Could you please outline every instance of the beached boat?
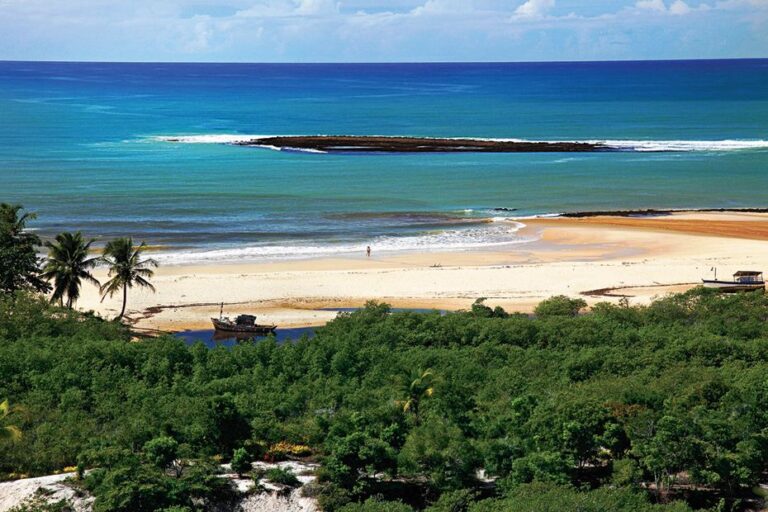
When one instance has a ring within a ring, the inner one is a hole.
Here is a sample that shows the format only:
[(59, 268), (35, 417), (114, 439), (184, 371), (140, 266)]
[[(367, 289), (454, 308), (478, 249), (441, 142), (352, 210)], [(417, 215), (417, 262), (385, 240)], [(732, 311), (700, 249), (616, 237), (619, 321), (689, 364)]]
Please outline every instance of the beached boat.
[(255, 324), (256, 316), (243, 314), (236, 317), (234, 321), (227, 317), (211, 318), (215, 330), (221, 332), (250, 334), (265, 335), (275, 332), (276, 326), (272, 325)]
[(739, 271), (733, 274), (733, 280), (729, 281), (725, 280), (718, 280), (715, 274), (715, 279), (709, 280), (703, 279), (703, 286), (707, 288), (713, 288), (725, 292), (750, 291), (757, 290), (765, 290), (765, 284), (762, 273), (758, 271)]

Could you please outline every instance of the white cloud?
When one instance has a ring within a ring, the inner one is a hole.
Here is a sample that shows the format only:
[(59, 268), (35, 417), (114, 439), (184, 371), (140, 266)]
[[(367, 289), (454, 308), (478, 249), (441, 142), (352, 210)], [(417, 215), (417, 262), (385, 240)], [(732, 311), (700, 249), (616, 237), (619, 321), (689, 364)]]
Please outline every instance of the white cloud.
[(445, 60), (535, 60), (740, 57), (765, 55), (768, 51), (768, 0), (596, 0), (588, 4), (579, 0), (163, 0), (66, 0), (0, 0), (0, 59), (166, 60), (289, 61), (345, 60), (350, 61)]
[(299, 15), (333, 14), (338, 12), (338, 3), (332, 0), (299, 0), (296, 8), (294, 12)]
[(462, 0), (427, 0), (424, 4), (413, 9), (410, 14), (417, 15), (442, 14), (449, 14), (473, 12), (474, 10), (470, 2)]
[(692, 11), (690, 7), (682, 0), (677, 0), (670, 5), (669, 10), (670, 14), (679, 15), (683, 15), (687, 14)]
[(526, 17), (540, 17), (546, 15), (548, 11), (552, 9), (555, 5), (555, 0), (528, 0), (515, 10), (515, 16)]
[(666, 6), (663, 0), (640, 0), (635, 4), (638, 9), (650, 10), (662, 12), (666, 12)]
[(737, 9), (750, 9), (768, 10), (768, 0), (721, 0), (714, 5), (718, 9), (732, 10)]
[[(667, 7), (664, 0), (638, 0), (635, 5), (635, 9), (651, 11), (667, 14), (676, 15), (685, 15), (695, 11), (706, 11), (712, 8), (707, 4), (703, 3), (694, 8), (689, 5), (683, 0), (675, 0)], [(765, 0), (767, 4), (768, 0)]]

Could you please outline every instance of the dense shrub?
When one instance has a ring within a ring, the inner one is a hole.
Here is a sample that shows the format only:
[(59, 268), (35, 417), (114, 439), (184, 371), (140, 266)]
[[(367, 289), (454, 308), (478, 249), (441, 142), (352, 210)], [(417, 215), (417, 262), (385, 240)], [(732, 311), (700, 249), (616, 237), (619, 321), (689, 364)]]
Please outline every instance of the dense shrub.
[[(541, 511), (572, 499), (590, 511), (600, 504), (651, 511), (640, 482), (672, 494), (681, 474), (694, 486), (719, 492), (728, 506), (763, 478), (768, 458), (768, 380), (768, 299), (762, 294), (719, 295), (698, 290), (658, 300), (648, 307), (602, 304), (581, 315), (579, 299), (555, 298), (543, 304), (535, 317), (502, 314), (479, 303), (472, 311), (448, 314), (391, 313), (387, 305), (373, 304), (358, 312), (342, 314), (311, 339), (279, 345), (273, 340), (210, 350), (167, 337), (132, 343), (125, 329), (117, 324), (63, 310), (25, 294), (0, 296), (0, 396), (21, 407), (9, 420), (24, 432), (20, 442), (0, 444), (0, 473), (48, 473), (79, 463), (80, 468), (106, 468), (88, 478), (103, 503), (120, 511), (133, 505), (140, 488), (158, 507), (191, 506), (186, 499), (208, 486), (200, 465), (186, 465), (187, 460), (227, 459), (242, 449), (253, 459), (314, 455), (322, 464), (317, 496), (331, 510), (380, 492), (377, 482), (416, 482), (425, 501), (441, 504), (440, 494), (476, 488), (476, 470), (483, 469), (508, 496), (464, 507), (535, 507), (536, 496), (525, 489), (544, 489)], [(636, 489), (580, 492), (567, 485), (601, 487), (611, 482)]]

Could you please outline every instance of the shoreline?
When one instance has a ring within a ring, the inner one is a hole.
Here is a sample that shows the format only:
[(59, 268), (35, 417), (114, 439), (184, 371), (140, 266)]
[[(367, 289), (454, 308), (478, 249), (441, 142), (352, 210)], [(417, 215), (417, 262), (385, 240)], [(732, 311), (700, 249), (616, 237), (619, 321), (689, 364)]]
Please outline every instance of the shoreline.
[[(245, 244), (237, 247), (201, 246), (179, 246), (164, 244), (153, 244), (146, 247), (146, 252), (155, 256), (164, 267), (220, 265), (264, 264), (306, 261), (337, 260), (358, 260), (368, 244), (380, 255), (391, 257), (407, 254), (434, 253), (481, 252), (507, 250), (519, 245), (526, 245), (536, 241), (535, 237), (526, 234), (525, 226), (531, 224), (542, 225), (558, 219), (560, 223), (567, 219), (582, 220), (590, 223), (631, 225), (623, 221), (598, 221), (602, 218), (616, 217), (642, 220), (691, 214), (717, 213), (728, 214), (768, 214), (768, 208), (756, 207), (737, 208), (704, 208), (662, 209), (656, 208), (617, 210), (591, 210), (522, 216), (498, 216), (478, 217), (467, 223), (468, 227), (479, 226), (495, 227), (518, 225), (518, 230), (501, 234), (509, 236), (521, 234), (518, 240), (497, 241), (490, 239), (465, 245), (445, 246), (424, 250), (430, 245), (396, 247), (376, 245), (376, 240), (361, 240), (357, 243), (349, 242), (343, 249), (332, 244), (312, 246), (313, 251), (302, 253), (303, 246), (294, 247), (300, 252), (291, 253), (292, 246), (252, 246)], [(512, 214), (517, 208), (495, 207), (483, 211)], [(444, 227), (442, 231), (435, 232), (462, 233), (462, 224), (457, 224), (455, 231)], [(711, 225), (700, 229), (691, 228), (687, 231), (691, 233), (701, 232), (706, 233), (711, 230)], [(101, 246), (97, 244), (90, 250), (95, 254), (100, 252)], [(271, 253), (267, 251), (280, 247), (285, 253)], [(392, 239), (411, 238), (417, 235), (404, 235)], [(734, 232), (735, 237), (751, 238)], [(671, 222), (663, 228), (675, 228)], [(420, 236), (426, 237), (435, 236), (429, 233)], [(767, 236), (761, 233), (759, 239)], [(247, 254), (250, 249), (253, 253)]]
[[(603, 216), (634, 217), (653, 216), (687, 213), (768, 213), (768, 208), (764, 207), (754, 207), (720, 208), (706, 207), (708, 208), (674, 208), (662, 209), (652, 208), (638, 209), (616, 210), (601, 210), (587, 211), (565, 212), (557, 214), (551, 214), (553, 217), (576, 218)], [(550, 214), (542, 214), (543, 218), (547, 218)]]
[[(602, 301), (616, 302), (623, 296), (629, 296), (632, 303), (648, 303), (654, 297), (691, 288), (710, 275), (710, 268), (719, 267), (721, 276), (740, 269), (768, 269), (768, 213), (686, 212), (660, 217), (605, 217), (529, 219), (521, 232), (537, 238), (534, 242), (486, 250), (411, 253), (327, 258), (275, 262), (162, 266), (152, 280), (158, 293), (135, 289), (129, 293), (128, 316), (138, 328), (171, 331), (212, 328), (209, 318), (218, 316), (221, 301), (225, 303), (225, 314), (256, 313), (261, 321), (285, 328), (322, 325), (337, 315), (323, 308), (360, 307), (370, 300), (385, 301), (394, 307), (450, 310), (469, 309), (476, 298), (486, 297), (489, 305), (529, 314), (542, 299), (561, 294), (583, 297), (590, 305)], [(95, 287), (85, 286), (78, 307), (111, 317), (121, 308), (118, 297), (101, 302)], [(106, 269), (98, 268), (96, 278), (103, 279)]]

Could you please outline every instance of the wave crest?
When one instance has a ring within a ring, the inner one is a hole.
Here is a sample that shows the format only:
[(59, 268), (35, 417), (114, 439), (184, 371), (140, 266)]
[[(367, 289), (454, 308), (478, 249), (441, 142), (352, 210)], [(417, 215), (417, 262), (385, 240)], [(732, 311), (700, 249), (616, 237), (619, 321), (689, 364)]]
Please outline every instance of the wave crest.
[(529, 242), (533, 240), (516, 234), (525, 224), (504, 219), (495, 219), (495, 221), (480, 227), (444, 231), (407, 236), (382, 236), (358, 243), (302, 245), (271, 245), (227, 248), (205, 250), (158, 253), (152, 256), (165, 265), (218, 262), (267, 261), (277, 259), (306, 259), (358, 254), (363, 254), (367, 245), (371, 246), (375, 254), (384, 253), (416, 251), (427, 252), (454, 251), (477, 248), (484, 248)]

